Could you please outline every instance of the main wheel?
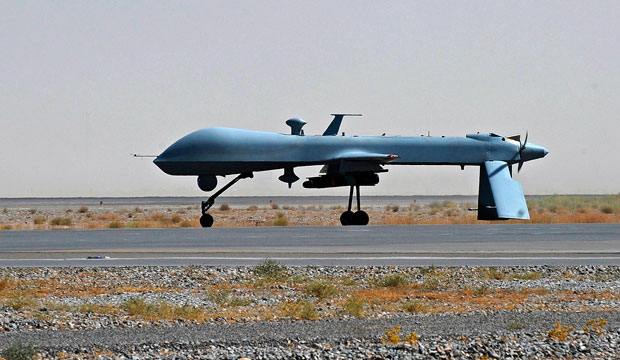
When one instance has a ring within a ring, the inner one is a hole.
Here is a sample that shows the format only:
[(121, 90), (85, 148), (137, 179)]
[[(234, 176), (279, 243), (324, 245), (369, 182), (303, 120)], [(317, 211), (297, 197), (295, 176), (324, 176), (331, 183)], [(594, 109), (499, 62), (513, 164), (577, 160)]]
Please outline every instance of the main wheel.
[(213, 217), (210, 214), (206, 213), (208, 214), (203, 214), (200, 218), (200, 223), (202, 227), (210, 227), (213, 225), (214, 221)]
[(351, 211), (346, 211), (342, 213), (340, 217), (340, 221), (343, 226), (353, 225), (354, 223), (354, 213)]
[(359, 210), (353, 214), (353, 224), (357, 225), (361, 225), (363, 226), (368, 224), (369, 222), (369, 218), (368, 214), (365, 211)]

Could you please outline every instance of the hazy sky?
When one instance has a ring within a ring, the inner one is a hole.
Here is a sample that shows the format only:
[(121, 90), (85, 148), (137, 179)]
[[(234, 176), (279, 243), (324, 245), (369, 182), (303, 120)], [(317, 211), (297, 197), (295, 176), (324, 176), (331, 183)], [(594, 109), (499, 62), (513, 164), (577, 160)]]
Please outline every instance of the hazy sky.
[[(201, 127), (224, 126), (289, 133), (285, 120), (295, 116), (307, 120), (306, 134), (321, 133), (331, 121), (330, 112), (360, 112), (365, 117), (345, 119), (341, 129), (350, 134), (454, 135), (491, 131), (504, 135), (529, 134), (529, 140), (550, 149), (547, 158), (526, 163), (521, 173), (515, 176), (527, 194), (620, 192), (619, 138), (620, 122), (620, 2), (616, 1), (427, 1), (213, 1), (185, 2), (127, 1), (0, 1), (0, 197), (43, 196), (99, 196), (202, 195), (193, 177), (169, 177), (148, 160), (131, 159), (129, 153), (158, 154), (178, 138)], [(478, 168), (449, 167), (391, 167), (375, 188), (364, 188), (362, 194), (477, 194)], [(291, 189), (277, 179), (282, 171), (272, 171), (238, 183), (226, 195), (348, 195), (348, 189), (317, 190), (303, 189), (299, 180)], [(296, 171), (301, 178), (317, 174), (318, 167)]]

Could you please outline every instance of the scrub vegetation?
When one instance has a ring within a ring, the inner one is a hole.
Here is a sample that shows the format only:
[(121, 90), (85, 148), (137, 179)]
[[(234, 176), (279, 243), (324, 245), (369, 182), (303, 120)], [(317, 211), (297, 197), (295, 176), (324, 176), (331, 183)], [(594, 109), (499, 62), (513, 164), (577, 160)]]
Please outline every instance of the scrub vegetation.
[[(181, 206), (166, 208), (160, 206), (146, 207), (118, 207), (90, 208), (82, 206), (74, 209), (6, 209), (0, 215), (0, 229), (5, 230), (129, 228), (155, 228), (200, 227), (199, 219), (200, 211), (198, 206)], [(293, 206), (270, 203), (263, 206), (252, 205), (247, 208), (232, 208), (227, 203), (213, 208), (209, 211), (216, 219), (215, 226), (227, 227), (329, 225), (340, 226), (339, 217), (344, 209), (343, 205), (323, 206)], [(527, 201), (530, 212), (531, 221), (511, 220), (502, 222), (503, 224), (520, 223), (620, 223), (620, 194), (599, 196), (577, 195), (561, 195), (532, 197)], [(488, 224), (490, 221), (477, 221), (476, 212), (468, 210), (478, 207), (476, 203), (456, 203), (449, 200), (424, 204), (413, 203), (408, 206), (390, 204), (392, 205), (363, 208), (370, 215), (370, 225), (415, 225), (438, 224)]]
[(318, 281), (313, 281), (306, 285), (305, 289), (308, 295), (311, 295), (317, 298), (321, 301), (330, 298), (334, 296), (338, 293), (338, 290), (332, 283), (325, 280), (316, 280)]
[(40, 351), (34, 346), (30, 344), (23, 343), (20, 341), (16, 341), (0, 352), (0, 358), (8, 360), (30, 360), (34, 358)]
[[(620, 301), (620, 290), (604, 285), (619, 281), (618, 270), (604, 267), (585, 272), (577, 266), (560, 271), (531, 267), (468, 268), (432, 267), (335, 268), (319, 275), (314, 267), (287, 267), (276, 261), (267, 259), (252, 268), (240, 268), (233, 272), (228, 269), (195, 266), (154, 269), (159, 278), (167, 278), (169, 286), (161, 286), (151, 278), (135, 277), (127, 278), (127, 268), (85, 268), (78, 273), (70, 268), (47, 269), (43, 268), (0, 270), (0, 311), (15, 312), (26, 318), (41, 319), (55, 318), (67, 327), (73, 326), (63, 321), (70, 313), (88, 316), (105, 315), (115, 318), (130, 318), (148, 322), (171, 321), (203, 323), (211, 319), (223, 319), (227, 322), (294, 319), (312, 320), (342, 317), (373, 318), (414, 314), (465, 313), (506, 310), (523, 311), (589, 311), (596, 312), (615, 311), (614, 304)], [(597, 290), (556, 288), (550, 289), (539, 287), (540, 282), (563, 284), (567, 279), (596, 285)], [(606, 329), (607, 322), (602, 318), (595, 318), (583, 325), (585, 333), (602, 334)], [(550, 329), (549, 338), (560, 339), (571, 334), (571, 330), (561, 325)], [(167, 299), (167, 294), (189, 294), (197, 300), (191, 304)], [(105, 303), (95, 300), (118, 295), (123, 293), (124, 301)], [(507, 324), (508, 329), (524, 329), (524, 324)]]
[(205, 319), (205, 313), (203, 309), (188, 305), (180, 306), (163, 302), (151, 303), (147, 302), (140, 297), (136, 297), (129, 300), (122, 305), (122, 308), (130, 315), (137, 316), (146, 320), (172, 320), (176, 319), (197, 320)]
[(278, 217), (274, 221), (273, 225), (278, 226), (287, 226), (288, 224), (288, 220), (286, 217), (285, 213), (281, 212), (279, 212), (275, 215)]

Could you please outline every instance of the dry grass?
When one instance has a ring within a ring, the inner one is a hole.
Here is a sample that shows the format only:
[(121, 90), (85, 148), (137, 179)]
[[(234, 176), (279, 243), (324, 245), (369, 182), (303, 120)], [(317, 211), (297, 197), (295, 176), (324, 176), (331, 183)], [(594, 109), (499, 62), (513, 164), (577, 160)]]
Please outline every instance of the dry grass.
[(262, 261), (253, 268), (253, 273), (259, 276), (265, 278), (274, 279), (281, 279), (287, 274), (287, 269), (285, 265), (276, 260), (270, 259), (265, 259)]
[(208, 294), (208, 298), (219, 306), (222, 307), (230, 307), (249, 306), (252, 302), (251, 298), (247, 297), (235, 296), (231, 295), (230, 288), (215, 288)]
[(289, 317), (294, 318), (300, 320), (318, 320), (318, 313), (314, 304), (306, 301), (302, 300), (298, 302), (288, 302), (284, 303), (281, 307), (281, 315), (285, 317)]
[(410, 289), (400, 288), (371, 288), (358, 291), (353, 295), (358, 297), (365, 303), (372, 305), (373, 307), (380, 306), (385, 306), (394, 304), (398, 302), (407, 297), (410, 292)]
[(137, 298), (133, 298), (124, 303), (122, 307), (129, 315), (140, 317), (146, 320), (171, 320), (175, 319), (198, 320), (203, 320), (206, 316), (203, 309), (187, 305), (183, 306), (179, 306), (163, 302), (153, 303), (149, 303), (139, 297)]
[[(582, 210), (570, 212), (566, 211), (555, 212), (545, 211), (536, 211), (530, 213), (531, 223), (615, 223), (620, 222), (620, 216), (611, 214), (607, 214), (590, 210)], [(526, 222), (518, 221), (522, 223)], [(518, 222), (516, 221), (510, 221), (513, 222)]]
[[(399, 269), (377, 279), (360, 277), (361, 273), (355, 268), (344, 274), (322, 277), (318, 279), (299, 275), (288, 275), (292, 272), (274, 260), (266, 260), (254, 269), (254, 273), (231, 281), (220, 279), (216, 274), (203, 272), (191, 267), (171, 271), (172, 283), (183, 283), (189, 278), (196, 286), (191, 291), (200, 296), (206, 296), (218, 306), (208, 312), (201, 308), (177, 306), (163, 302), (148, 303), (142, 295), (159, 292), (163, 295), (188, 290), (182, 287), (158, 287), (150, 279), (128, 280), (121, 277), (122, 273), (98, 271), (90, 268), (78, 274), (62, 274), (62, 270), (53, 272), (37, 280), (21, 280), (22, 274), (33, 274), (40, 270), (32, 269), (0, 273), (0, 305), (10, 309), (17, 309), (30, 316), (48, 317), (52, 311), (103, 314), (114, 316), (135, 316), (147, 321), (170, 320), (201, 322), (216, 318), (228, 322), (270, 320), (289, 318), (310, 320), (335, 316), (374, 317), (378, 314), (431, 313), (514, 310), (612, 311), (611, 307), (583, 302), (595, 298), (611, 303), (620, 301), (620, 292), (616, 290), (598, 291), (551, 290), (531, 288), (515, 289), (503, 289), (493, 285), (523, 279), (527, 280), (548, 276), (534, 271), (481, 267), (472, 270), (465, 275), (474, 280), (476, 285), (463, 287), (462, 274), (447, 268), (425, 267), (408, 269), (406, 273)], [(121, 306), (94, 306), (89, 300), (99, 294), (131, 293), (135, 297)], [(46, 298), (51, 297), (74, 297), (83, 299), (87, 304), (78, 306), (60, 304)], [(616, 281), (617, 277), (608, 278), (602, 274), (585, 274), (581, 281)], [(266, 305), (251, 305), (251, 296), (265, 296), (276, 300)], [(597, 333), (605, 325), (598, 319), (587, 325), (592, 333)], [(47, 312), (37, 311), (40, 306), (47, 307)], [(557, 274), (557, 279), (562, 280), (565, 274)], [(118, 284), (110, 288), (109, 283)], [(416, 277), (416, 281), (407, 280)]]
[(109, 223), (108, 227), (111, 229), (118, 229), (123, 227), (123, 224), (121, 222), (117, 221), (112, 221), (114, 222)]
[(83, 298), (103, 294), (112, 294), (124, 292), (134, 293), (155, 292), (168, 292), (174, 290), (167, 287), (145, 286), (135, 286), (124, 284), (122, 279), (117, 279), (117, 286), (109, 286), (106, 280), (98, 278), (96, 274), (90, 273), (82, 273), (85, 275), (80, 276), (80, 281), (76, 281), (72, 278), (58, 278), (53, 276), (47, 279), (23, 281), (17, 282), (6, 276), (0, 280), (0, 285), (2, 288), (0, 291), (0, 300), (9, 298), (23, 290), (27, 290), (27, 294), (35, 298), (41, 298), (49, 296), (61, 297), (79, 297)]
[(406, 286), (409, 282), (409, 281), (406, 277), (401, 274), (390, 274), (392, 275), (388, 275), (383, 278), (378, 280), (377, 283), (379, 286), (396, 288)]
[(510, 278), (514, 280), (516, 279), (519, 280), (537, 280), (540, 276), (541, 275), (535, 272), (514, 272), (510, 274), (509, 273)]
[(1, 278), (0, 279), (0, 292), (1, 292), (9, 288), (11, 288), (15, 286), (15, 283), (7, 276), (9, 275), (5, 275)]
[(482, 279), (497, 280), (504, 280), (505, 278), (505, 274), (497, 269), (498, 268), (490, 267), (488, 268), (480, 268), (479, 273), (479, 274)]
[(351, 295), (343, 304), (343, 311), (344, 313), (357, 318), (364, 318), (364, 300), (357, 296)]
[(50, 221), (50, 225), (55, 226), (70, 226), (72, 223), (72, 219), (68, 217), (56, 217)]
[(616, 195), (592, 196), (585, 196), (575, 195), (571, 196), (561, 195), (557, 195), (529, 200), (527, 201), (529, 209), (534, 209), (548, 211), (554, 213), (570, 212), (582, 209), (602, 210), (605, 209), (604, 213), (617, 213), (620, 208), (620, 194), (614, 194)]
[(108, 221), (117, 221), (120, 219), (118, 214), (114, 213), (108, 212), (99, 216), (99, 220)]
[(600, 209), (602, 213), (607, 214), (613, 214), (616, 210), (610, 206), (604, 206)]
[(318, 281), (313, 281), (305, 286), (305, 290), (307, 294), (317, 297), (321, 301), (330, 298), (334, 296), (338, 293), (338, 289), (329, 281), (321, 280), (316, 280)]
[(550, 292), (543, 289), (523, 289), (519, 291), (490, 289), (484, 287), (468, 288), (461, 290), (447, 290), (427, 291), (417, 284), (399, 288), (373, 288), (361, 290), (354, 294), (375, 309), (380, 309), (384, 311), (395, 311), (401, 309), (411, 312), (421, 312), (440, 313), (448, 311), (457, 312), (467, 312), (475, 310), (511, 310), (519, 308), (531, 308), (535, 305), (543, 304)]
[(279, 212), (278, 211), (276, 220), (274, 220), (273, 225), (276, 226), (287, 226), (288, 224), (288, 220), (283, 212)]
[(414, 300), (410, 300), (412, 301), (406, 301), (406, 302), (402, 304), (402, 309), (410, 313), (425, 313), (429, 312), (429, 306), (420, 301)]
[(37, 303), (35, 297), (31, 291), (19, 290), (15, 290), (11, 291), (7, 291), (3, 294), (2, 305), (17, 311), (33, 308)]
[(183, 228), (192, 227), (196, 227), (200, 226), (199, 221), (192, 221), (184, 220), (180, 223), (180, 227), (185, 227)]
[[(620, 301), (620, 293), (609, 291), (601, 292), (550, 291), (542, 289), (504, 290), (482, 286), (460, 289), (454, 287), (454, 275), (444, 268), (419, 268), (424, 280), (415, 282), (392, 281), (406, 275), (397, 273), (382, 278), (378, 281), (350, 281), (350, 276), (327, 277), (316, 281), (299, 276), (288, 277), (286, 268), (270, 259), (256, 267), (254, 272), (256, 277), (233, 283), (223, 282), (201, 287), (220, 308), (216, 313), (227, 313), (231, 319), (241, 319), (249, 317), (276, 319), (281, 316), (308, 319), (315, 318), (312, 309), (316, 310), (314, 303), (310, 305), (300, 301), (309, 295), (316, 297), (318, 301), (329, 301), (339, 305), (338, 310), (330, 310), (332, 315), (343, 313), (358, 317), (379, 312), (397, 312), (401, 311), (439, 313), (448, 311), (457, 312), (466, 312), (478, 310), (545, 309), (571, 308), (571, 302), (594, 298)], [(34, 281), (15, 281), (15, 275), (5, 274), (0, 281), (0, 301), (16, 308), (29, 308), (29, 300), (43, 299), (48, 296), (89, 298), (100, 294), (113, 293), (133, 293), (139, 298), (140, 294), (158, 292), (165, 293), (179, 291), (179, 289), (150, 285), (147, 279), (141, 284), (129, 284), (122, 279), (109, 274), (104, 277), (93, 271), (86, 271), (79, 274), (79, 280), (56, 276)], [(482, 268), (475, 273), (485, 281), (510, 281), (514, 278), (532, 279), (539, 275), (532, 276), (530, 272), (508, 272)], [(249, 295), (261, 293), (279, 297), (284, 293), (298, 300), (285, 306), (280, 302), (264, 307), (260, 306), (248, 307), (251, 301)], [(210, 277), (196, 278), (190, 267), (175, 276), (191, 277), (197, 281), (212, 281)], [(113, 308), (102, 308), (87, 307), (78, 310), (84, 312), (104, 313), (118, 311)], [(345, 286), (348, 296), (341, 298), (337, 286)], [(170, 317), (166, 315), (152, 316), (147, 313), (144, 318)], [(109, 281), (118, 283), (117, 287), (109, 288)], [(154, 309), (138, 302), (139, 306)]]
[[(25, 221), (11, 220), (7, 217), (4, 223), (0, 223), (0, 229), (64, 229), (139, 228), (199, 227), (199, 210), (191, 206), (163, 211), (160, 209), (124, 208), (100, 210), (101, 209), (86, 210), (83, 214), (82, 209), (68, 213), (48, 213), (44, 210), (35, 209), (36, 217), (32, 218), (28, 210), (24, 211)], [(317, 206), (299, 207), (283, 206), (273, 203), (263, 209), (253, 205), (245, 209), (234, 209), (224, 204), (217, 209), (210, 209), (217, 227), (262, 226), (299, 226), (303, 225), (324, 226), (340, 226), (339, 217), (344, 208), (340, 205), (331, 207)], [(529, 201), (531, 221), (512, 220), (500, 222), (504, 224), (553, 223), (620, 223), (620, 194), (596, 197), (578, 196), (552, 196)], [(416, 204), (406, 207), (395, 205), (384, 207), (365, 208), (369, 215), (371, 225), (430, 225), (453, 224), (488, 224), (490, 221), (478, 221), (475, 212), (466, 211), (468, 207), (475, 207), (475, 204), (457, 203), (445, 201), (424, 205)]]
[(28, 343), (23, 343), (18, 339), (17, 341), (13, 342), (0, 352), (0, 358), (10, 360), (24, 360), (33, 359), (36, 357), (42, 357), (39, 354), (39, 349), (33, 345)]

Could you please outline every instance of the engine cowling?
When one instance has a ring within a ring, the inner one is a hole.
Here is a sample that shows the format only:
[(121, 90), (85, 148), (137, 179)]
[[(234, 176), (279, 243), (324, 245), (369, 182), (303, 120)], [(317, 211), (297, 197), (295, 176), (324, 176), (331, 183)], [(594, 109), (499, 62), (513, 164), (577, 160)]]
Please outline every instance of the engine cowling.
[(198, 177), (197, 182), (199, 188), (203, 191), (207, 192), (211, 191), (216, 188), (217, 184), (217, 180), (216, 176), (212, 175), (202, 175)]

